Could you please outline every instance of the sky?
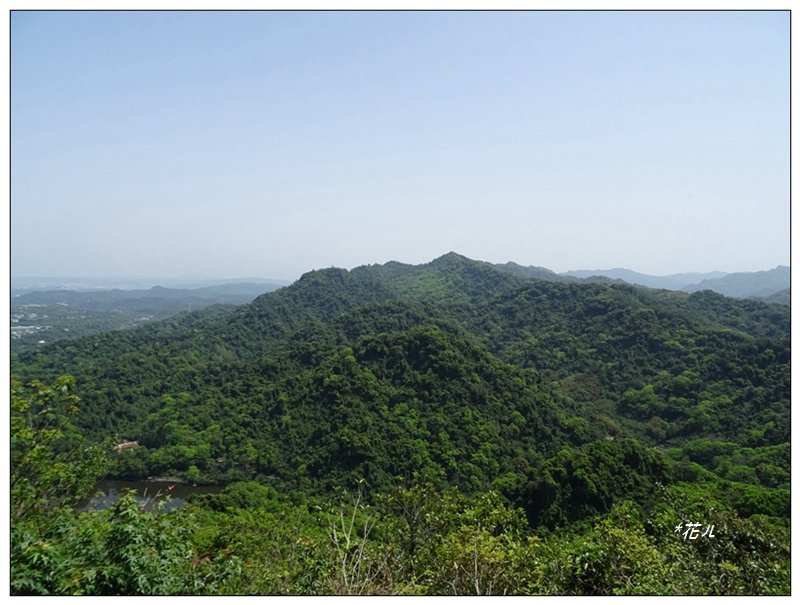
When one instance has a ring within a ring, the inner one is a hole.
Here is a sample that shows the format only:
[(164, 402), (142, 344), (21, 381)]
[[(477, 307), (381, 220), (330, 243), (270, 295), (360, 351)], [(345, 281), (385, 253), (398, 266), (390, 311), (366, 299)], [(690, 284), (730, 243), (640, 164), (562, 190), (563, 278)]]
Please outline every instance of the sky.
[(200, 278), (258, 276), (293, 280), (311, 269), (388, 262), (425, 263), (452, 250), (478, 260), (542, 266), (557, 271), (622, 267), (657, 275), (689, 271), (757, 271), (789, 263), (790, 226), (789, 167), (789, 12), (34, 12), (18, 11), (11, 14), (11, 276), (139, 276)]

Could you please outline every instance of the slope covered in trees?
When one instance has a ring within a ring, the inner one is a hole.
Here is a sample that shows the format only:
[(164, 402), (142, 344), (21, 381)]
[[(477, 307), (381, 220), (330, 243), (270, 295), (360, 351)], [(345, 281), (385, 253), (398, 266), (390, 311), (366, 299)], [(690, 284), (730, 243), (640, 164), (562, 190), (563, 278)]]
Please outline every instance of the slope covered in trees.
[[(514, 575), (510, 544), (528, 557), (524, 536), (554, 532), (560, 548), (569, 550), (568, 536), (609, 547), (601, 529), (625, 516), (643, 552), (668, 552), (673, 536), (662, 534), (688, 518), (659, 516), (665, 497), (688, 499), (685, 510), (698, 514), (709, 499), (732, 525), (765, 518), (776, 527), (786, 526), (789, 515), (789, 315), (787, 307), (704, 292), (688, 294), (617, 284), (543, 281), (450, 253), (423, 266), (390, 264), (309, 272), (294, 284), (235, 309), (215, 308), (180, 315), (135, 330), (95, 335), (18, 354), (12, 361), (12, 374), (22, 382), (75, 375), (82, 400), (73, 424), (93, 441), (137, 440), (140, 445), (111, 456), (108, 473), (121, 477), (177, 475), (199, 482), (257, 481), (281, 492), (328, 499), (338, 490), (360, 490), (374, 522), (394, 518), (380, 506), (384, 498), (398, 497), (397, 480), (430, 486), (431, 506), (447, 506), (447, 486), (468, 498), (492, 497), (522, 517), (511, 535), (505, 526), (485, 537), (487, 552), (509, 563), (505, 572), (521, 583), (507, 592), (559, 592), (541, 581)], [(411, 557), (401, 592), (447, 592), (448, 580), (416, 576), (415, 568), (433, 570), (436, 557), (451, 557), (477, 535), (457, 524), (458, 533), (441, 539), (446, 552), (427, 551), (425, 564)], [(636, 580), (622, 592), (704, 592), (696, 587), (669, 588), (655, 581), (654, 569), (629, 571)], [(572, 577), (571, 593), (610, 591), (608, 578), (588, 577), (589, 562)], [(369, 548), (390, 548), (392, 533), (387, 527)], [(735, 566), (733, 553), (710, 560)]]

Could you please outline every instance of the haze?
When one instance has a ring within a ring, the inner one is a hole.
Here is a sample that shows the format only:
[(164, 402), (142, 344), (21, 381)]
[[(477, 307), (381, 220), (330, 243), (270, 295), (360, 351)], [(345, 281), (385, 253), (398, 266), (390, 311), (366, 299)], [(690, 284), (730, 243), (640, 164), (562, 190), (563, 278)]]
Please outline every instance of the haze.
[(34, 276), (258, 276), (292, 279), (313, 268), (397, 261), (420, 264), (451, 250), (475, 259), (543, 266), (555, 270), (618, 267), (659, 275), (689, 271), (755, 271), (789, 263), (789, 12), (181, 12), (16, 12), (11, 17), (11, 274)]

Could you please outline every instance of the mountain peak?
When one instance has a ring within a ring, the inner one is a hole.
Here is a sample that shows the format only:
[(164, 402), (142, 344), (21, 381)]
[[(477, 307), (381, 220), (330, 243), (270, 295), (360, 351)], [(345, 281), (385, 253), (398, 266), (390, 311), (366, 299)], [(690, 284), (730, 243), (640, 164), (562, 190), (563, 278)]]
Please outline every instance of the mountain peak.
[(451, 251), (433, 260), (429, 264), (434, 266), (441, 265), (447, 265), (455, 263), (461, 264), (468, 263), (473, 263), (476, 262), (464, 256), (452, 251)]

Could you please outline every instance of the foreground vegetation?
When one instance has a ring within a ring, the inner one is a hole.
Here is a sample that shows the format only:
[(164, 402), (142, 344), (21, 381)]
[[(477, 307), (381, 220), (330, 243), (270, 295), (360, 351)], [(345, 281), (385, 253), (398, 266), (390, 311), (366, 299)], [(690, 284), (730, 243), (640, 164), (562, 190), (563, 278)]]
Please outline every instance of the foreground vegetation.
[[(148, 510), (130, 493), (105, 510), (77, 512), (74, 507), (104, 463), (103, 449), (76, 443), (70, 418), (76, 410), (72, 381), (64, 376), (51, 387), (38, 383), (27, 390), (15, 384), (12, 396), (13, 465), (12, 486), (12, 592), (16, 594), (738, 594), (787, 594), (789, 590), (788, 525), (759, 514), (744, 519), (707, 487), (679, 482), (668, 488), (660, 484), (644, 506), (625, 499), (612, 505), (608, 512), (555, 532), (529, 526), (524, 512), (494, 490), (470, 495), (417, 478), (409, 484), (399, 479), (394, 489), (365, 501), (362, 488), (339, 497), (319, 498), (296, 492), (285, 494), (255, 482), (232, 483), (219, 494), (198, 496), (193, 503), (178, 511)], [(714, 524), (713, 536), (688, 538), (673, 527), (696, 518)]]
[[(30, 594), (789, 594), (789, 316), (785, 307), (700, 292), (691, 295), (612, 284), (564, 284), (524, 278), (452, 254), (417, 268), (399, 264), (312, 272), (295, 284), (234, 310), (218, 308), (180, 316), (133, 331), (91, 336), (22, 353), (12, 359), (12, 592)], [(74, 505), (103, 476), (135, 478), (169, 474), (192, 481), (230, 484), (219, 494), (199, 497), (178, 512), (143, 510), (131, 495), (105, 511), (76, 512)], [(124, 439), (140, 445), (112, 451)]]

